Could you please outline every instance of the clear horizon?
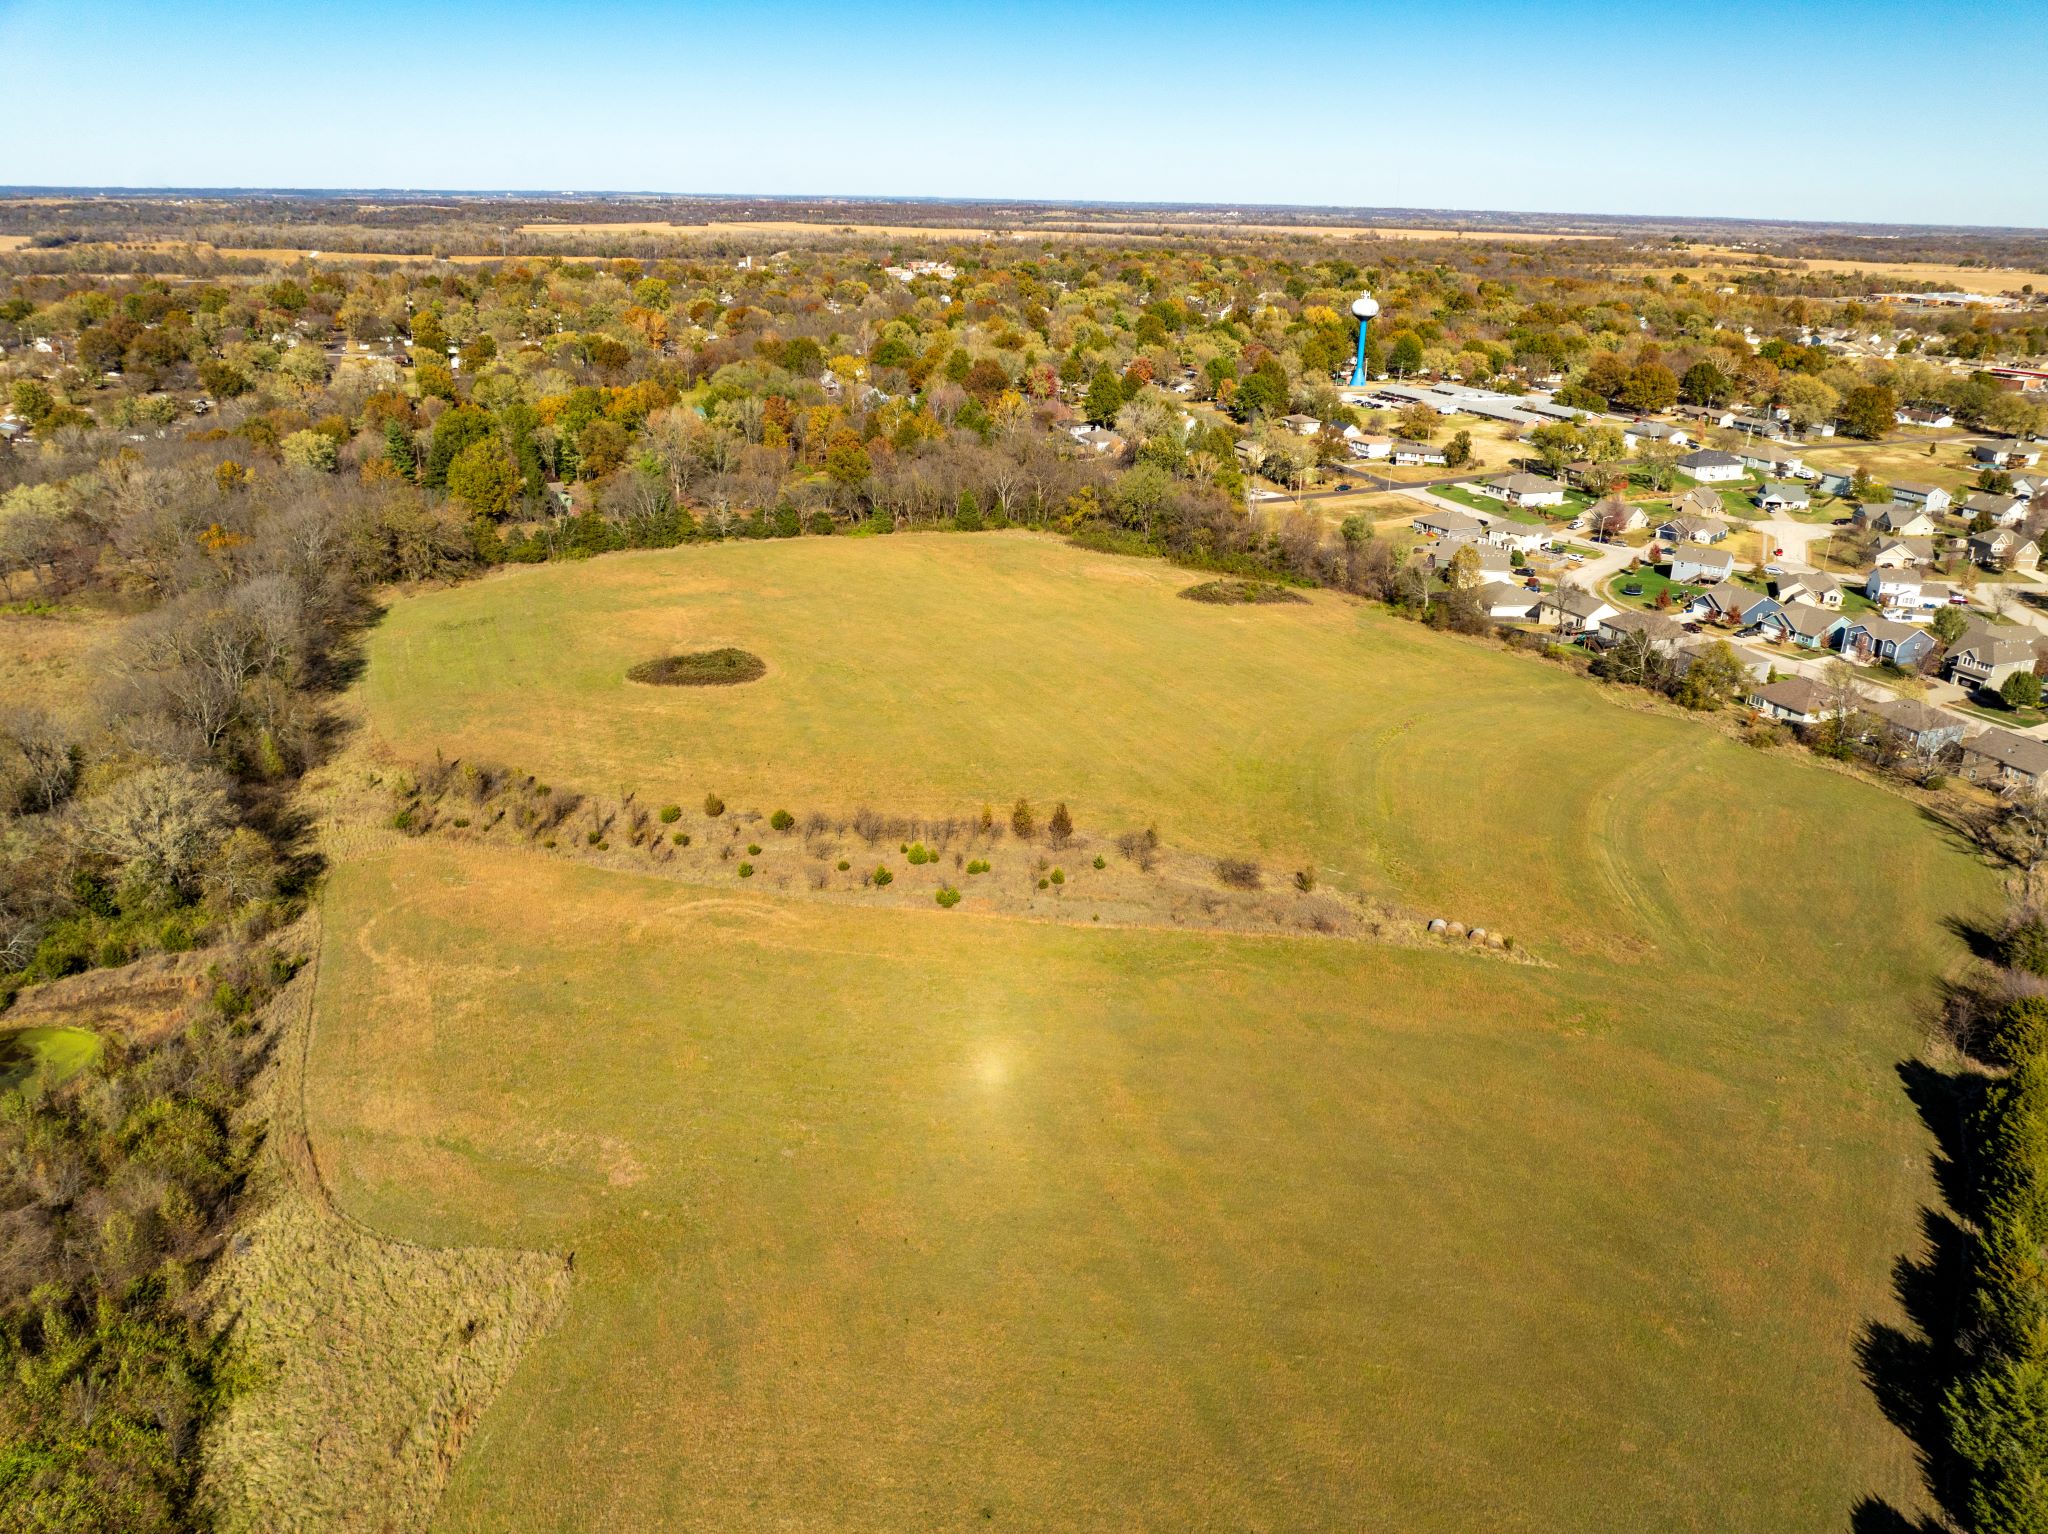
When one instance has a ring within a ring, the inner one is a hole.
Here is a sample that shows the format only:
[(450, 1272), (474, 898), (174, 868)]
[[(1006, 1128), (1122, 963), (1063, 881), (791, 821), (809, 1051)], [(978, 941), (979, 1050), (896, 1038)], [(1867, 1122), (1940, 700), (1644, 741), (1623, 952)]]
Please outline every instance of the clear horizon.
[(251, 0), (214, 0), (167, 14), (133, 0), (0, 0), (0, 49), (9, 59), (10, 90), (0, 105), (0, 182), (50, 188), (538, 192), (1267, 206), (2037, 229), (2048, 225), (2048, 179), (2012, 170), (2048, 161), (2048, 120), (2020, 110), (1986, 128), (1987, 150), (1961, 145), (1926, 68), (1930, 47), (1968, 47), (1973, 93), (2024, 101), (2048, 56), (2043, 3), (1847, 6), (1828, 0), (1714, 3), (1662, 14), (1603, 0), (1563, 13), (1519, 0), (1454, 0), (1425, 14), (1378, 5), (1291, 0), (1251, 15), (1218, 3), (950, 7), (802, 1), (769, 15), (639, 0), (398, 5), (388, 0), (325, 0), (280, 14)]

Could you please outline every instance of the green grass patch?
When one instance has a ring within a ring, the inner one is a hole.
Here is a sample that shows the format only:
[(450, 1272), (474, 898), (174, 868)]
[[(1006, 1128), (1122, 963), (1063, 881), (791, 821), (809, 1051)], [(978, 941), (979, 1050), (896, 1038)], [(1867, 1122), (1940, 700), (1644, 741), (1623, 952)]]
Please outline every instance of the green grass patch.
[(626, 675), (633, 681), (656, 686), (730, 686), (757, 680), (766, 673), (766, 665), (759, 657), (740, 649), (728, 647), (709, 651), (663, 657), (629, 667)]
[(33, 1026), (0, 1033), (0, 1091), (10, 1090), (36, 1077), (53, 1088), (71, 1079), (97, 1059), (102, 1047), (97, 1033), (74, 1026)]
[(1178, 595), (1187, 600), (1212, 605), (1269, 605), (1307, 602), (1307, 598), (1299, 592), (1273, 582), (1238, 579), (1217, 579), (1183, 589)]

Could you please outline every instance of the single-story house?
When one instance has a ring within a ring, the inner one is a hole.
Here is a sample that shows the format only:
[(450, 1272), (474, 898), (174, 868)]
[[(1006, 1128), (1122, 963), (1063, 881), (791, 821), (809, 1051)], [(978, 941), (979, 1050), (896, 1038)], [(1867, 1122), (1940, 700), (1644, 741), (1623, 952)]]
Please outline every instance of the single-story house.
[(1959, 741), (1966, 727), (1961, 718), (1913, 699), (1886, 697), (1871, 700), (1863, 710), (1881, 722), (1909, 750), (1931, 758)]
[(2048, 477), (2031, 472), (2012, 475), (2012, 494), (2028, 500), (2048, 492)]
[(1511, 554), (1526, 555), (1541, 549), (1550, 541), (1551, 535), (1546, 528), (1502, 520), (1487, 525), (1478, 536), (1484, 541)]
[(1813, 473), (1796, 452), (1764, 442), (1753, 442), (1744, 445), (1739, 451), (1738, 456), (1745, 467), (1776, 477), (1807, 478)]
[(1555, 480), (1531, 473), (1515, 473), (1482, 482), (1474, 488), (1477, 493), (1489, 496), (1518, 507), (1557, 506), (1564, 504), (1565, 487)]
[(1431, 444), (1397, 439), (1391, 446), (1389, 455), (1393, 464), (1397, 466), (1444, 466), (1447, 462), (1445, 448)]
[(1322, 422), (1318, 419), (1304, 414), (1295, 413), (1281, 417), (1281, 423), (1297, 434), (1304, 436), (1314, 436), (1320, 431)]
[(1912, 481), (1897, 481), (1892, 484), (1891, 489), (1895, 501), (1919, 508), (1932, 515), (1938, 515), (1951, 505), (1952, 498), (1948, 490), (1932, 483)]
[(1651, 421), (1637, 421), (1622, 424), (1624, 450), (1632, 452), (1639, 443), (1654, 443), (1677, 447), (1684, 447), (1692, 440), (1690, 434), (1682, 427)]
[(1743, 478), (1746, 471), (1741, 459), (1730, 453), (1711, 449), (1700, 449), (1680, 457), (1674, 464), (1678, 471), (1702, 483), (1732, 482)]
[(1614, 539), (1627, 532), (1638, 530), (1647, 525), (1647, 514), (1640, 506), (1617, 497), (1609, 497), (1595, 504), (1587, 514), (1590, 529), (1598, 536)]
[(2029, 503), (2016, 496), (1974, 491), (1965, 496), (1958, 509), (1962, 516), (1974, 523), (1979, 516), (1986, 517), (1994, 527), (2016, 527), (2026, 520), (2029, 513)]
[(1712, 518), (1686, 513), (1675, 512), (1656, 528), (1655, 533), (1658, 540), (1672, 543), (1687, 542), (1701, 544), (1714, 544), (1727, 537), (1729, 529), (1725, 522)]
[(1430, 569), (1439, 573), (1448, 572), (1461, 550), (1472, 549), (1476, 562), (1476, 573), (1480, 584), (1513, 581), (1513, 557), (1504, 550), (1473, 536), (1455, 536), (1444, 538), (1429, 546), (1424, 556), (1424, 562)]
[(1805, 486), (1795, 481), (1782, 481), (1774, 480), (1766, 483), (1755, 492), (1752, 500), (1759, 509), (1769, 512), (1808, 509), (1811, 504), (1811, 495)]
[(1590, 641), (1601, 647), (1612, 647), (1633, 636), (1644, 636), (1654, 650), (1670, 653), (1687, 636), (1683, 623), (1666, 614), (1656, 612), (1622, 611), (1601, 619)]
[(1771, 594), (1782, 602), (1800, 601), (1833, 609), (1842, 607), (1843, 597), (1840, 581), (1835, 577), (1822, 572), (1809, 571), (1779, 575), (1771, 579)]
[(1932, 539), (1921, 537), (1887, 538), (1880, 541), (1872, 557), (1873, 566), (1882, 569), (1901, 569), (1927, 565), (1933, 563), (1934, 553)]
[(1854, 702), (1845, 706), (1832, 690), (1806, 677), (1794, 677), (1757, 687), (1749, 696), (1748, 703), (1753, 710), (1764, 717), (1804, 725), (1816, 724), (1827, 718), (1844, 714), (1854, 707)]
[(2002, 729), (1993, 728), (1962, 742), (1960, 774), (1968, 780), (2004, 788), (2036, 789), (2048, 775), (2048, 741)]
[(1733, 644), (1717, 636), (1693, 635), (1682, 639), (1671, 653), (1674, 669), (1681, 677), (1696, 659), (1722, 645), (1727, 644), (1750, 683), (1766, 682), (1775, 665), (1772, 658)]
[(2041, 454), (2039, 445), (2031, 442), (1981, 444), (1971, 451), (1975, 461), (1997, 469), (2011, 469), (2032, 467), (2039, 463)]
[(1841, 613), (1806, 603), (1792, 602), (1765, 616), (1759, 621), (1760, 630), (1765, 637), (1782, 642), (1789, 642), (1798, 647), (1815, 650), (1833, 648), (1848, 622)]
[(2039, 655), (2037, 643), (2030, 633), (1992, 630), (1989, 626), (1975, 626), (1964, 634), (1948, 652), (1944, 665), (1949, 679), (1961, 685), (1997, 691), (2008, 677), (2018, 672), (2035, 670)]
[(1125, 445), (1124, 441), (1118, 434), (1099, 428), (1083, 424), (1070, 428), (1070, 434), (1077, 443), (1097, 453), (1120, 453)]
[(1537, 607), (1537, 622), (1568, 634), (1583, 635), (1596, 631), (1602, 621), (1621, 611), (1611, 603), (1592, 593), (1574, 588), (1544, 593)]
[(1791, 433), (1787, 423), (1774, 414), (1737, 414), (1732, 423), (1733, 429), (1754, 437), (1770, 440), (1790, 438)]
[(1917, 666), (1934, 650), (1935, 640), (1928, 628), (1868, 614), (1848, 622), (1841, 635), (1839, 646), (1843, 653), (1870, 662), (1889, 661), (1907, 670)]
[(1722, 428), (1731, 427), (1737, 414), (1726, 406), (1681, 405), (1673, 412), (1679, 417), (1701, 425)]
[(1856, 515), (1871, 530), (1896, 536), (1930, 537), (1937, 531), (1938, 523), (1925, 509), (1894, 500), (1881, 505), (1865, 506)]
[(1394, 438), (1370, 435), (1361, 432), (1355, 427), (1348, 427), (1345, 433), (1346, 449), (1352, 457), (1369, 461), (1384, 459), (1390, 455)]
[(1904, 405), (1895, 410), (1895, 424), (1945, 429), (1954, 426), (1954, 415), (1944, 407), (1923, 405)]
[(2032, 570), (2038, 568), (2041, 552), (2037, 543), (2014, 529), (2002, 528), (1986, 534), (1971, 536), (1967, 541), (1969, 557), (1982, 567), (1995, 570), (2009, 569)]
[(1484, 531), (1489, 525), (1478, 517), (1458, 509), (1442, 509), (1428, 512), (1413, 519), (1411, 525), (1414, 530), (1430, 537), (1473, 537)]
[(1686, 615), (1697, 620), (1731, 624), (1738, 628), (1753, 627), (1769, 615), (1782, 610), (1782, 603), (1772, 597), (1729, 581), (1717, 584), (1698, 594), (1685, 608)]
[(1725, 582), (1733, 577), (1735, 570), (1735, 558), (1729, 551), (1698, 544), (1681, 543), (1672, 550), (1670, 562), (1670, 578), (1674, 583)]
[(1482, 612), (1495, 621), (1506, 622), (1526, 621), (1535, 616), (1538, 596), (1518, 583), (1484, 583), (1475, 594)]

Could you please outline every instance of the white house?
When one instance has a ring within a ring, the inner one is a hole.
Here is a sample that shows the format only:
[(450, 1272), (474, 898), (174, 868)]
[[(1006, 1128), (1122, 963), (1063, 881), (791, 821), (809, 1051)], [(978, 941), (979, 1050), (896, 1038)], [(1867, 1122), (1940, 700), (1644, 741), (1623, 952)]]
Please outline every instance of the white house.
[(1774, 481), (1766, 483), (1755, 492), (1754, 503), (1761, 510), (1772, 512), (1808, 509), (1811, 504), (1811, 496), (1805, 487), (1793, 481)]
[(1896, 501), (1922, 509), (1931, 515), (1939, 515), (1951, 505), (1952, 497), (1947, 490), (1933, 483), (1901, 481), (1892, 484), (1892, 493)]
[(1604, 599), (1586, 591), (1568, 588), (1564, 590), (1545, 593), (1537, 605), (1536, 618), (1538, 622), (1567, 634), (1582, 635), (1594, 632), (1605, 619), (1618, 613), (1620, 609)]
[(1677, 460), (1675, 466), (1681, 472), (1702, 483), (1730, 482), (1743, 478), (1746, 471), (1741, 459), (1732, 454), (1713, 449), (1702, 449), (1687, 454)]
[(1483, 482), (1474, 488), (1477, 492), (1519, 507), (1561, 506), (1565, 498), (1565, 489), (1559, 482), (1539, 475), (1528, 473), (1515, 473)]
[(1734, 555), (1726, 550), (1695, 544), (1680, 544), (1672, 551), (1669, 580), (1679, 584), (1718, 583), (1731, 579), (1735, 569)]
[(1510, 554), (1525, 555), (1539, 550), (1549, 542), (1551, 535), (1547, 529), (1504, 520), (1486, 525), (1480, 536), (1483, 541)]
[(1912, 570), (1874, 568), (1865, 579), (1863, 590), (1864, 596), (1889, 612), (1916, 611), (1922, 607), (1923, 580)]

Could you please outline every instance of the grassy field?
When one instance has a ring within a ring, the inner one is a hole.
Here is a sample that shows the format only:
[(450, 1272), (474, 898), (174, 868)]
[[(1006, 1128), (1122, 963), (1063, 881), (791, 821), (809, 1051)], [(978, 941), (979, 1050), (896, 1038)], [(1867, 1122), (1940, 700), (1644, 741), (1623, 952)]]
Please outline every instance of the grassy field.
[[(1014, 534), (729, 545), (530, 569), (396, 604), (373, 637), (362, 697), (368, 749), (486, 754), (569, 784), (692, 803), (955, 813), (1024, 796), (1070, 803), (1084, 838), (1155, 822), (1169, 844), (1314, 862), (1329, 881), (1519, 935), (1548, 966), (1345, 942), (1029, 924), (957, 911), (873, 910), (616, 872), (517, 850), (414, 842), (343, 857), (331, 881), (308, 1090), (308, 1130), (344, 1211), (405, 1241), (574, 1250), (576, 1278), (561, 1325), (526, 1354), (457, 1466), (437, 1524), (447, 1531), (619, 1527), (1673, 1529), (1840, 1526), (1864, 1494), (1913, 1501), (1914, 1463), (1857, 1376), (1858, 1327), (1890, 1312), (1889, 1262), (1915, 1241), (1927, 1148), (1893, 1075), (1954, 945), (1939, 918), (1994, 906), (1993, 881), (1902, 802), (1789, 753), (1761, 753), (1543, 665), (1317, 596), (1305, 607), (1213, 608), (1174, 599), (1197, 576)], [(636, 689), (624, 669), (656, 653), (729, 644), (765, 657), (767, 678), (733, 689)], [(1770, 847), (1769, 878), (1723, 874)]]
[(0, 1033), (0, 1091), (8, 1090), (38, 1075), (48, 1086), (58, 1086), (89, 1065), (100, 1054), (101, 1044), (97, 1035), (84, 1028), (32, 1026)]
[(62, 711), (83, 702), (93, 683), (90, 668), (84, 664), (94, 646), (110, 636), (113, 621), (105, 614), (78, 609), (42, 610), (0, 607), (0, 698), (10, 703), (28, 703)]

